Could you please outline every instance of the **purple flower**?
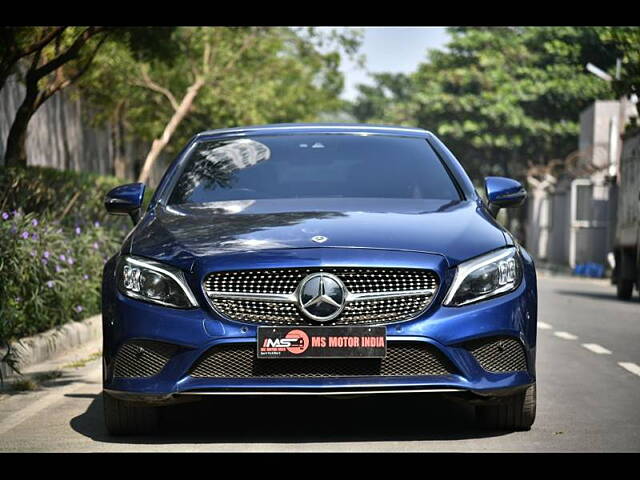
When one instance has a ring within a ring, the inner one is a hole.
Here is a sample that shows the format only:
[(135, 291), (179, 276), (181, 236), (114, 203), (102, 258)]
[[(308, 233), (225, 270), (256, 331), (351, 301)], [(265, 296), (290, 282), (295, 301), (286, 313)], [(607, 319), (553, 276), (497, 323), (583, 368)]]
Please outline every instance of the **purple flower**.
[(60, 260), (62, 261), (66, 261), (66, 256), (63, 254), (62, 253), (59, 257)]
[(34, 218), (32, 221), (32, 225), (35, 226), (39, 225), (38, 224), (38, 220)]
[(68, 258), (68, 263), (69, 265), (73, 265), (74, 263), (74, 259), (71, 257)]
[(75, 231), (76, 235), (80, 235), (81, 231), (80, 227), (76, 227)]
[(54, 282), (51, 280), (50, 280), (46, 282), (46, 284), (48, 288), (52, 288), (54, 286)]
[(62, 269), (59, 265), (56, 265), (56, 273), (59, 273)]
[(97, 250), (99, 247), (98, 243), (96, 242), (93, 243), (93, 248)]
[(29, 235), (29, 232), (25, 231), (21, 234), (21, 237), (24, 239), (28, 239)]
[(49, 251), (44, 251), (43, 256), (44, 258), (48, 259), (50, 255)]
[(100, 222), (99, 221), (95, 221), (97, 222), (94, 222), (94, 226), (97, 228), (101, 227), (100, 226)]
[(36, 256), (36, 251), (34, 250), (33, 249), (30, 253), (31, 256), (34, 257)]
[(75, 310), (79, 313), (83, 311), (84, 310), (83, 306), (79, 305), (76, 305)]
[(86, 274), (84, 274), (83, 277), (84, 280), (89, 280), (89, 276)]
[(10, 231), (12, 234), (17, 232), (17, 228), (14, 226), (12, 226), (10, 230)]
[(2, 213), (2, 217), (4, 220), (8, 220), (9, 218), (9, 214), (5, 212)]
[(41, 262), (45, 265), (49, 264), (48, 263), (47, 259), (43, 258), (42, 260), (41, 258)]
[(35, 233), (33, 233), (31, 238), (34, 240), (38, 240), (39, 236)]

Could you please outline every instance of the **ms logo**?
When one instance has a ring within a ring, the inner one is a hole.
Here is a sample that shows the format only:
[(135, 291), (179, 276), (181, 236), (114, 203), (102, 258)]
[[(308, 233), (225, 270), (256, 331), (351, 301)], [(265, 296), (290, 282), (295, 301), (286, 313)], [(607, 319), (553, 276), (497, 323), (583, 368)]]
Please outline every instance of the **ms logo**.
[(309, 346), (309, 338), (307, 334), (300, 330), (291, 330), (282, 338), (266, 338), (262, 344), (263, 349), (285, 349), (293, 354), (300, 354), (307, 350)]

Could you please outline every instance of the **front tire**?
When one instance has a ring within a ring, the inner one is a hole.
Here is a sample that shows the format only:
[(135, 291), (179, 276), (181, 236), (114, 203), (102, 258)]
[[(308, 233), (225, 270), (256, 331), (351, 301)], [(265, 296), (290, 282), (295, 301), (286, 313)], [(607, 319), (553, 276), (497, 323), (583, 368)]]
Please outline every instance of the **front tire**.
[(536, 413), (536, 383), (528, 387), (525, 391), (509, 397), (502, 403), (495, 405), (488, 405), (476, 406), (476, 416), (480, 424), (486, 428), (498, 430), (514, 430), (525, 431), (529, 430), (534, 422)]
[(629, 300), (632, 295), (634, 283), (633, 280), (618, 278), (617, 283), (617, 297), (622, 300)]
[(159, 408), (150, 406), (140, 405), (117, 399), (103, 391), (104, 418), (107, 431), (112, 435), (138, 435), (154, 433), (158, 431), (159, 425)]

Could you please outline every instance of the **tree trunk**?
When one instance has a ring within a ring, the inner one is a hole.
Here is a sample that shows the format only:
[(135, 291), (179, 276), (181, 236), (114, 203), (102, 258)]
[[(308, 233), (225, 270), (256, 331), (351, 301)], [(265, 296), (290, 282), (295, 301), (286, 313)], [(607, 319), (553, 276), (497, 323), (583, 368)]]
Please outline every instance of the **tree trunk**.
[(123, 118), (124, 114), (125, 102), (121, 101), (117, 106), (112, 121), (112, 136), (114, 161), (113, 162), (113, 173), (116, 177), (124, 179), (129, 179), (131, 176), (128, 168), (127, 168), (124, 121)]
[(7, 140), (5, 155), (5, 166), (10, 167), (18, 166), (27, 167), (27, 153), (26, 149), (27, 129), (30, 120), (36, 110), (37, 100), (37, 89), (28, 80), (27, 84), (26, 95), (17, 112), (14, 120), (11, 126)]
[(161, 152), (165, 148), (172, 136), (178, 126), (187, 114), (198, 92), (204, 84), (204, 79), (198, 79), (194, 84), (189, 87), (186, 94), (165, 128), (161, 137), (154, 140), (151, 148), (146, 158), (141, 172), (137, 182), (147, 183), (151, 170)]
[(25, 97), (17, 112), (8, 136), (4, 162), (7, 167), (14, 166), (21, 166), (26, 167), (27, 163), (26, 141), (28, 122), (44, 101), (56, 92), (70, 85), (84, 73), (93, 60), (98, 49), (106, 37), (104, 36), (93, 51), (89, 59), (72, 78), (54, 83), (42, 90), (38, 89), (38, 82), (53, 72), (58, 71), (66, 63), (77, 58), (81, 49), (91, 37), (105, 30), (105, 27), (88, 27), (82, 34), (77, 37), (68, 49), (43, 65), (37, 67), (41, 60), (41, 49), (36, 51), (25, 79), (26, 92)]

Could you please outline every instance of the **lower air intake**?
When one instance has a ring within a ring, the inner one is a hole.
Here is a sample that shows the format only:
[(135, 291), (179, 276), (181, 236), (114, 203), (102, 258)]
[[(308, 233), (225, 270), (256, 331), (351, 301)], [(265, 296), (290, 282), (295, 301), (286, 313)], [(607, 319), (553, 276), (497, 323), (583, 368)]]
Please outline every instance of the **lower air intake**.
[(166, 365), (176, 351), (178, 347), (174, 345), (166, 343), (144, 340), (137, 340), (128, 342), (121, 346), (114, 360), (114, 377), (119, 378), (138, 378), (151, 377), (158, 374)]
[(398, 342), (387, 346), (387, 357), (383, 359), (355, 358), (347, 359), (260, 359), (256, 358), (256, 345), (244, 343), (226, 344), (213, 347), (196, 363), (190, 374), (194, 378), (251, 378), (270, 377), (293, 378), (320, 377), (399, 376), (442, 375), (458, 373), (438, 348), (416, 342)]
[(526, 355), (523, 346), (519, 340), (511, 337), (491, 337), (472, 341), (464, 344), (463, 347), (469, 350), (484, 370), (495, 373), (504, 373), (522, 371), (527, 371), (527, 364)]

